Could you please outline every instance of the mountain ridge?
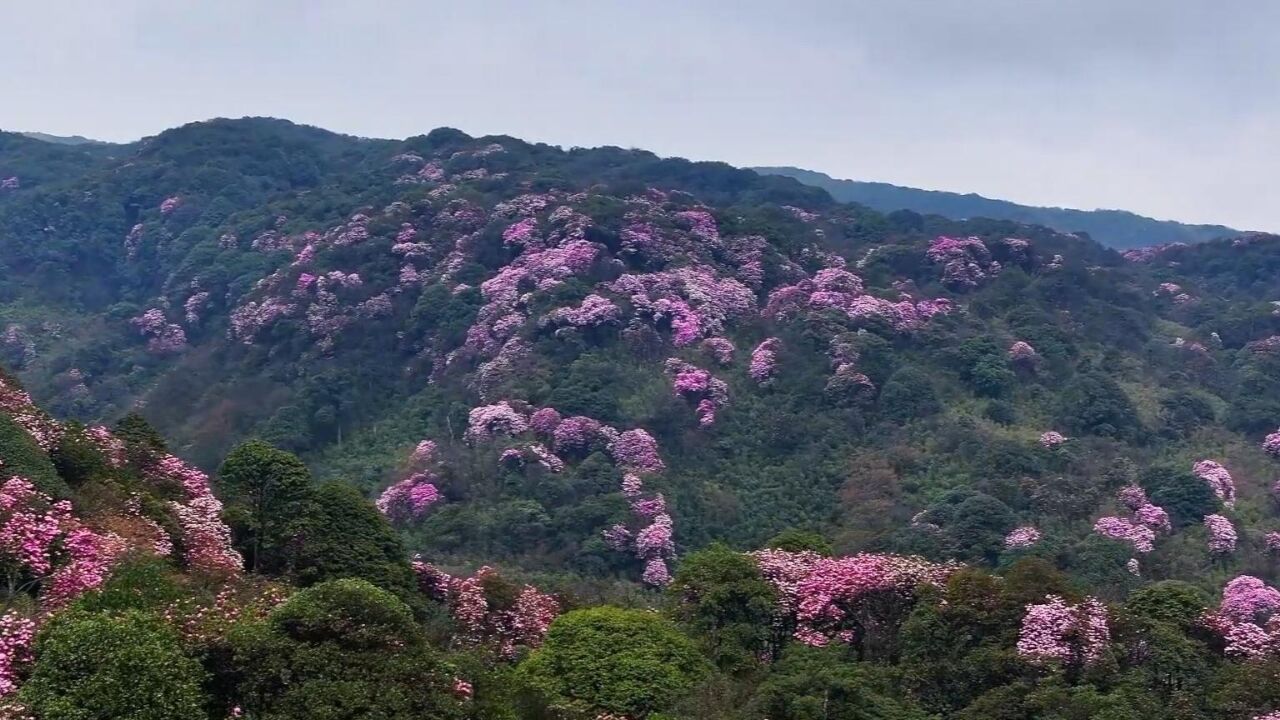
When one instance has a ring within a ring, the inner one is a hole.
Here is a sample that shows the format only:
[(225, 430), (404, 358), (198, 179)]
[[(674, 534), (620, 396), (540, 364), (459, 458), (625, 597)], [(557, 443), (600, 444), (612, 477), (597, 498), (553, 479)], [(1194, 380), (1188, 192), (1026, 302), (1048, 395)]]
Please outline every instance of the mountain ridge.
[(901, 210), (940, 215), (957, 220), (985, 217), (1043, 225), (1062, 232), (1082, 232), (1108, 246), (1125, 249), (1141, 246), (1178, 242), (1194, 243), (1242, 234), (1239, 230), (1216, 224), (1195, 224), (1150, 218), (1129, 211), (1114, 209), (1085, 210), (1055, 207), (1031, 206), (969, 193), (921, 189), (879, 182), (836, 179), (824, 173), (786, 166), (750, 168), (757, 172), (786, 176), (828, 191), (834, 198), (846, 202), (856, 202), (885, 213)]

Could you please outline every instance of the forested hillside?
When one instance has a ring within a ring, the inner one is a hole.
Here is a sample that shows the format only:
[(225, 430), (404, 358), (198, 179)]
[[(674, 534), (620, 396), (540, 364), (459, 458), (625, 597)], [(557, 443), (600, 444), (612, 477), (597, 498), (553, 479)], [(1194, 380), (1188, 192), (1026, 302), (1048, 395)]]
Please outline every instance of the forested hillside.
[(786, 176), (825, 190), (839, 201), (858, 203), (885, 213), (907, 210), (923, 214), (935, 214), (954, 219), (985, 217), (1046, 226), (1062, 232), (1083, 233), (1109, 247), (1124, 249), (1160, 243), (1197, 243), (1240, 234), (1237, 230), (1220, 225), (1190, 224), (1167, 220), (1158, 220), (1122, 210), (1101, 209), (1091, 210), (1030, 206), (978, 195), (905, 187), (886, 183), (836, 179), (823, 173), (791, 167), (759, 167), (752, 169), (764, 174)]
[[(1162, 245), (1118, 253), (1086, 238), (1010, 221), (878, 213), (785, 178), (615, 148), (565, 149), (444, 129), (401, 141), (352, 138), (267, 118), (194, 123), (130, 145), (65, 145), (0, 134), (0, 362), (16, 375), (0, 386), (0, 516), (9, 614), (0, 619), (0, 693), (35, 717), (910, 718), (1249, 718), (1280, 710), (1280, 486), (1280, 237), (1252, 234), (1190, 246)], [(155, 698), (121, 696), (111, 715), (80, 712), (134, 666), (154, 673)]]

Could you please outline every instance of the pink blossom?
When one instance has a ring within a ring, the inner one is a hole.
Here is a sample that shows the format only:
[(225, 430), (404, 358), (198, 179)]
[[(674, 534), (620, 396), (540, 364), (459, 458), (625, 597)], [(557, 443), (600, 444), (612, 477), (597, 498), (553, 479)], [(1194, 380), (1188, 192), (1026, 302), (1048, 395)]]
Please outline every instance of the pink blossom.
[(705, 339), (700, 346), (709, 353), (715, 362), (723, 366), (731, 364), (735, 347), (733, 343), (727, 339), (722, 337), (714, 337)]
[(1280, 459), (1280, 430), (1267, 435), (1262, 444), (1262, 449), (1274, 458)]
[(1131, 510), (1135, 511), (1144, 506), (1149, 505), (1148, 499), (1144, 489), (1135, 484), (1129, 484), (1122, 488), (1117, 494), (1118, 498), (1124, 506)]
[(1001, 271), (1001, 265), (991, 258), (990, 252), (982, 240), (976, 237), (956, 238), (939, 235), (931, 244), (926, 254), (929, 260), (943, 265), (943, 284), (959, 289), (972, 288)]
[(1227, 554), (1236, 551), (1237, 534), (1230, 520), (1220, 514), (1211, 514), (1204, 517), (1204, 525), (1209, 534), (1208, 546), (1211, 552), (1217, 554)]
[(34, 660), (32, 648), (37, 626), (34, 620), (11, 610), (0, 616), (0, 697), (7, 697), (16, 691), (23, 672)]
[(1227, 508), (1235, 507), (1235, 488), (1232, 477), (1225, 467), (1215, 461), (1206, 459), (1196, 462), (1193, 468), (1193, 473), (1206, 482)]
[(610, 444), (608, 449), (618, 466), (625, 471), (640, 473), (658, 473), (666, 468), (659, 454), (657, 442), (647, 431), (637, 428), (620, 433), (615, 441)]
[(615, 524), (601, 532), (606, 545), (613, 550), (623, 550), (627, 548), (632, 539), (632, 533), (624, 524)]
[(749, 373), (752, 378), (761, 384), (767, 384), (773, 377), (776, 372), (777, 364), (777, 354), (781, 348), (781, 341), (776, 338), (768, 338), (757, 346), (752, 352)]
[(650, 524), (639, 532), (636, 537), (636, 550), (639, 557), (643, 558), (666, 557), (674, 553), (672, 521), (669, 515), (662, 513), (655, 516)]
[(1033, 664), (1040, 665), (1059, 663), (1066, 665), (1090, 665), (1101, 657), (1110, 640), (1106, 607), (1092, 596), (1077, 605), (1069, 605), (1060, 596), (1049, 595), (1044, 604), (1028, 604), (1016, 648), (1019, 655)]
[(558, 424), (553, 433), (554, 447), (557, 453), (573, 453), (582, 454), (598, 449), (605, 449), (620, 436), (615, 429), (589, 417), (581, 416), (573, 416), (563, 420)]
[(528, 420), (524, 414), (516, 410), (505, 400), (493, 405), (478, 407), (471, 410), (469, 414), (469, 424), (465, 436), (470, 443), (487, 441), (498, 435), (517, 435), (529, 430)]
[(553, 408), (549, 407), (545, 407), (534, 412), (530, 417), (529, 423), (532, 430), (537, 434), (543, 436), (548, 436), (552, 434), (560, 423), (562, 418), (559, 412)]
[(177, 196), (171, 196), (163, 201), (160, 206), (160, 212), (164, 215), (169, 215), (181, 205), (182, 199)]
[(1137, 508), (1134, 512), (1134, 517), (1138, 522), (1156, 532), (1167, 532), (1171, 531), (1171, 526), (1169, 517), (1166, 511), (1162, 507), (1147, 503)]
[(647, 560), (642, 576), (642, 581), (647, 584), (660, 587), (669, 584), (671, 580), (665, 560), (661, 558), (656, 557)]
[(1015, 529), (1006, 535), (1004, 542), (1005, 549), (1024, 549), (1032, 546), (1041, 539), (1041, 534), (1039, 530), (1031, 526), (1022, 526)]
[(1041, 434), (1039, 441), (1042, 446), (1048, 449), (1054, 449), (1066, 442), (1068, 438), (1055, 431), (1048, 431)]
[(1110, 516), (1098, 519), (1094, 526), (1094, 531), (1105, 537), (1131, 543), (1139, 553), (1147, 553), (1153, 550), (1155, 533), (1151, 528), (1141, 524), (1136, 524), (1125, 518)]
[(1008, 356), (1011, 361), (1018, 363), (1029, 363), (1038, 359), (1038, 354), (1032, 346), (1024, 341), (1019, 340), (1013, 343), (1008, 350)]

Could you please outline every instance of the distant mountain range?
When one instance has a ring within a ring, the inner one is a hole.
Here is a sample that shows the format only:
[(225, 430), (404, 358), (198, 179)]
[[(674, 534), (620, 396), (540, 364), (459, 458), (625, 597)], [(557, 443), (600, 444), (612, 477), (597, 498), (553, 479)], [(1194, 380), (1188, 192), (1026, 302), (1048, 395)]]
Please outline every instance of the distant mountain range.
[(77, 135), (71, 136), (60, 136), (39, 132), (24, 132), (20, 135), (33, 139), (51, 143), (66, 145), (106, 145), (110, 143)]
[(1240, 231), (1221, 225), (1202, 225), (1155, 219), (1120, 210), (1089, 210), (1028, 206), (978, 195), (918, 189), (884, 183), (837, 179), (823, 173), (792, 167), (755, 167), (757, 173), (791, 177), (805, 184), (824, 189), (838, 201), (859, 203), (881, 212), (908, 210), (923, 214), (933, 214), (957, 220), (982, 217), (1042, 225), (1061, 232), (1084, 233), (1102, 244), (1117, 248), (1129, 248), (1175, 242), (1196, 243), (1239, 234)]

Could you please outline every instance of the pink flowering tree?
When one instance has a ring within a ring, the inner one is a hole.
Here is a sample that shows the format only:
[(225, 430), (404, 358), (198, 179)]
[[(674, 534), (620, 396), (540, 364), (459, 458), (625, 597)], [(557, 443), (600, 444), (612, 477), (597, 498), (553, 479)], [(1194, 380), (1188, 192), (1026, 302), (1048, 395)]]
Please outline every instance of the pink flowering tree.
[(1280, 607), (1280, 592), (1255, 576), (1241, 575), (1228, 582), (1223, 591), (1221, 603), (1216, 609), (1205, 613), (1202, 619), (1205, 626), (1221, 636), (1224, 642), (1224, 650), (1227, 655), (1249, 659), (1272, 657), (1280, 653), (1280, 615), (1276, 614)]
[(1237, 538), (1237, 533), (1231, 521), (1220, 514), (1211, 514), (1204, 517), (1204, 526), (1209, 536), (1208, 543), (1209, 550), (1216, 555), (1224, 555), (1232, 553), (1236, 550)]
[(1097, 662), (1103, 655), (1110, 641), (1110, 633), (1106, 608), (1098, 599), (1089, 597), (1077, 604), (1069, 604), (1061, 596), (1051, 595), (1043, 603), (1027, 605), (1016, 647), (1019, 656), (1032, 664), (1041, 666), (1056, 665), (1071, 667), (1087, 666)]
[(418, 559), (412, 564), (421, 590), (430, 597), (446, 605), (458, 626), (458, 631), (452, 639), (462, 647), (487, 647), (504, 659), (514, 659), (522, 649), (538, 648), (542, 643), (551, 623), (560, 612), (560, 604), (553, 596), (543, 593), (532, 585), (516, 586), (506, 580), (492, 567), (482, 567), (471, 577), (454, 577)]
[(411, 453), (405, 476), (399, 481), (386, 488), (375, 503), (378, 509), (393, 522), (403, 524), (419, 519), (434, 505), (442, 499), (437, 487), (438, 477), (433, 469), (437, 462), (437, 449), (434, 441), (422, 440)]
[(749, 373), (753, 380), (763, 385), (770, 383), (777, 371), (777, 355), (781, 348), (781, 341), (777, 338), (768, 338), (757, 346), (752, 352)]
[(1226, 508), (1231, 508), (1235, 506), (1236, 494), (1233, 478), (1224, 466), (1215, 461), (1206, 459), (1196, 462), (1193, 467), (1193, 474), (1206, 482)]

